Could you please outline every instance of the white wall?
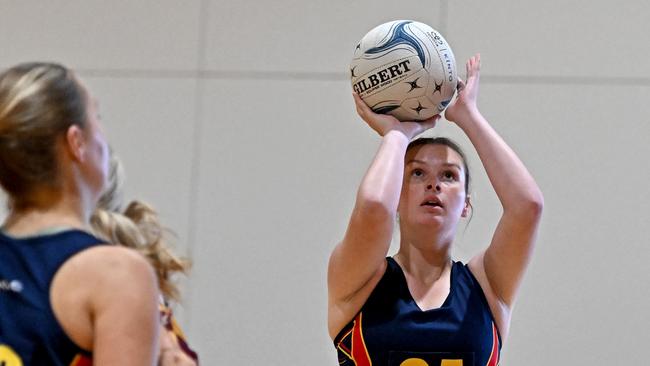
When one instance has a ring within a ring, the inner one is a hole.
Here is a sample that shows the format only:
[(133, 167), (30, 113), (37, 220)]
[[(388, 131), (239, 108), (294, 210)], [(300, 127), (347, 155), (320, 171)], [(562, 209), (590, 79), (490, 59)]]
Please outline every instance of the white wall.
[[(146, 199), (160, 208), (164, 221), (179, 234), (179, 251), (192, 257), (195, 267), (184, 287), (185, 303), (180, 312), (182, 324), (205, 365), (265, 364), (334, 365), (337, 360), (326, 330), (326, 264), (329, 252), (344, 231), (358, 183), (380, 140), (356, 117), (351, 101), (347, 67), (354, 45), (367, 30), (384, 21), (401, 18), (423, 21), (442, 31), (454, 49), (460, 70), (468, 56), (481, 51), (483, 64), (480, 105), (485, 115), (525, 161), (545, 193), (546, 209), (537, 252), (527, 276), (514, 317), (502, 365), (591, 364), (643, 364), (647, 336), (650, 279), (644, 267), (650, 259), (648, 165), (650, 126), (650, 50), (647, 40), (650, 5), (645, 1), (497, 1), (294, 1), (174, 1), (0, 0), (0, 69), (25, 60), (57, 60), (77, 69), (101, 103), (101, 115), (110, 140), (125, 162), (128, 175), (128, 196)], [(474, 152), (457, 129), (443, 122), (436, 129), (461, 141), (469, 153), (474, 176), (474, 218), (456, 244), (457, 258), (466, 259), (487, 243), (500, 209)]]

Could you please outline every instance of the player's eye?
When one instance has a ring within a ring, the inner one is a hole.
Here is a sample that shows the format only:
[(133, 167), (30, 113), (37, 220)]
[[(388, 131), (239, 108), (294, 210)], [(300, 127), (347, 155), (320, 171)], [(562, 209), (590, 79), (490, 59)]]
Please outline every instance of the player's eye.
[(450, 170), (447, 170), (442, 173), (442, 178), (447, 181), (456, 181), (457, 179), (457, 175), (454, 171)]

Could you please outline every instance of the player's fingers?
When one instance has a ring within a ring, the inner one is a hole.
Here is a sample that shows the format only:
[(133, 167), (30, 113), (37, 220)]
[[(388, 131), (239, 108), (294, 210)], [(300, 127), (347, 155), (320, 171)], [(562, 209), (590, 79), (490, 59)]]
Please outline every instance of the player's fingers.
[(439, 114), (421, 122), (420, 123), (421, 126), (423, 131), (426, 130), (433, 128), (441, 117)]
[(476, 54), (476, 55), (472, 57), (468, 60), (466, 68), (467, 68), (467, 77), (468, 81), (471, 78), (478, 76), (480, 69), (480, 54)]
[(357, 93), (352, 93), (355, 103), (356, 110), (357, 112), (362, 118), (366, 116), (368, 107), (367, 106), (361, 99)]

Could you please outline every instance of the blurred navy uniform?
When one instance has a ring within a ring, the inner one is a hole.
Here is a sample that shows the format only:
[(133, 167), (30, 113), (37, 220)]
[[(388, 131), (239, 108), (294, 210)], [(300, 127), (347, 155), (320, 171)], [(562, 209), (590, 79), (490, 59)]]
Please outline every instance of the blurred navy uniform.
[(102, 240), (80, 230), (67, 230), (50, 234), (20, 238), (9, 237), (0, 231), (0, 365), (7, 366), (35, 365), (80, 366), (92, 365), (91, 354), (81, 349), (68, 338), (55, 317), (50, 302), (50, 288), (53, 277), (64, 262), (74, 255), (88, 248), (102, 244)]

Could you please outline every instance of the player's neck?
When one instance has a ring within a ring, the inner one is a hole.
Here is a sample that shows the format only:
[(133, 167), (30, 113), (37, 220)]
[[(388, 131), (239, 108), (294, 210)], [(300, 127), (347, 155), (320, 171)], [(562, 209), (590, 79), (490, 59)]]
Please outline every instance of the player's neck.
[(430, 284), (436, 281), (447, 267), (451, 265), (451, 245), (439, 246), (434, 247), (428, 246), (418, 246), (402, 241), (399, 251), (394, 257), (404, 272), (406, 272), (412, 277), (416, 278), (420, 282), (424, 284)]
[(31, 204), (16, 204), (10, 208), (10, 212), (3, 224), (2, 228), (8, 235), (23, 236), (27, 236), (46, 231), (53, 228), (72, 228), (87, 229), (88, 215), (84, 209), (84, 205), (77, 199), (72, 199), (61, 195), (51, 197), (46, 200), (33, 201)]

